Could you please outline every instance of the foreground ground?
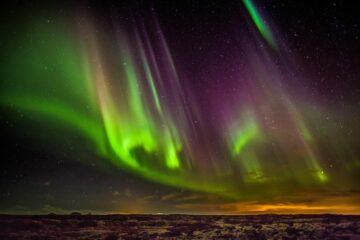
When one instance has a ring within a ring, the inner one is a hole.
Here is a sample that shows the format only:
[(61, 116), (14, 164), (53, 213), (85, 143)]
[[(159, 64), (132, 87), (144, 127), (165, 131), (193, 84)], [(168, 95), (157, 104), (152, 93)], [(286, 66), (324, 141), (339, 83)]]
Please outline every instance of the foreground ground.
[(4, 216), (0, 217), (0, 239), (102, 239), (106, 240), (125, 239), (356, 239), (360, 239), (360, 216), (322, 215), (264, 215), (242, 216), (200, 216), (178, 215), (109, 215), (105, 216), (85, 215), (60, 215), (38, 216)]

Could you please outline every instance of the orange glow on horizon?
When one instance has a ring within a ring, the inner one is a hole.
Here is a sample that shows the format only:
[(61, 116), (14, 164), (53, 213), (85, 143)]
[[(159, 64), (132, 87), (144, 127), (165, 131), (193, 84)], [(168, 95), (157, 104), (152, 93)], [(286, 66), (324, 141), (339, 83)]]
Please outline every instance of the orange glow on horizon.
[(241, 215), (250, 214), (343, 214), (360, 215), (360, 205), (355, 203), (343, 204), (334, 204), (328, 205), (324, 204), (284, 203), (266, 203), (264, 204), (252, 202), (244, 202), (242, 203), (234, 203), (212, 204), (180, 204), (176, 206), (179, 209), (190, 211), (199, 212), (204, 212), (212, 214), (237, 214)]

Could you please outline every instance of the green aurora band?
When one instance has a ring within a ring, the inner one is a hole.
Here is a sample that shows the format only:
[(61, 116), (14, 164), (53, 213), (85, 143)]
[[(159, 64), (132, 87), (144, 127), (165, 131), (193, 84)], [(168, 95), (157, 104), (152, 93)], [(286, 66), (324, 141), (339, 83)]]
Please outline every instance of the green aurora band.
[(277, 49), (277, 45), (274, 39), (273, 34), (270, 29), (266, 24), (264, 20), (256, 8), (254, 4), (251, 0), (243, 0), (243, 2), (253, 21), (256, 27), (262, 36), (267, 42), (269, 45), (276, 49)]

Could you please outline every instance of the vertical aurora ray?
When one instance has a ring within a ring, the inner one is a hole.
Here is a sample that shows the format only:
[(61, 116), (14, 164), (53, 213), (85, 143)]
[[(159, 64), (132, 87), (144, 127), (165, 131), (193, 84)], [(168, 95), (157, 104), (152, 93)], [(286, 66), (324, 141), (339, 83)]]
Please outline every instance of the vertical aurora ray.
[(306, 161), (309, 167), (313, 172), (313, 174), (314, 178), (322, 183), (326, 182), (330, 179), (329, 178), (326, 173), (320, 166), (319, 162), (317, 159), (312, 146), (311, 145), (312, 142), (314, 138), (313, 137), (306, 125), (304, 121), (293, 104), (287, 99), (286, 103), (288, 107), (289, 111), (289, 113), (294, 122), (294, 124), (297, 130), (299, 137), (300, 138), (306, 153), (307, 157)]
[(181, 149), (181, 143), (176, 130), (174, 127), (169, 127), (169, 125), (174, 126), (171, 122), (167, 121), (165, 116), (162, 110), (160, 101), (158, 91), (156, 87), (152, 72), (155, 72), (150, 69), (148, 58), (145, 53), (144, 47), (141, 41), (138, 31), (135, 31), (136, 40), (138, 48), (140, 52), (140, 55), (146, 78), (148, 82), (156, 108), (160, 116), (161, 121), (165, 123), (164, 128), (163, 136), (165, 144), (164, 149), (165, 147), (165, 154), (166, 164), (168, 168), (173, 169), (180, 167), (180, 161), (177, 155)]
[(232, 151), (235, 155), (239, 155), (249, 142), (250, 142), (257, 137), (258, 133), (258, 129), (255, 120), (252, 118), (247, 118), (241, 126), (234, 129), (235, 130), (229, 130), (234, 133), (232, 137), (233, 147), (232, 146)]
[(138, 31), (136, 31), (135, 34), (136, 38), (137, 46), (140, 52), (140, 55), (143, 67), (146, 75), (146, 79), (147, 79), (150, 86), (151, 91), (154, 102), (155, 100), (155, 105), (158, 112), (161, 114), (162, 111), (159, 97), (157, 87), (156, 89), (155, 83), (152, 72), (149, 65), (148, 59), (145, 53), (144, 47), (142, 46), (140, 37)]
[(259, 131), (255, 116), (249, 111), (244, 111), (243, 114), (244, 116), (239, 125), (237, 120), (236, 125), (229, 129), (229, 133), (231, 134), (229, 143), (231, 152), (235, 162), (243, 169), (243, 178), (244, 182), (249, 183), (256, 183), (264, 181), (263, 174), (261, 167), (256, 155), (256, 151), (252, 151), (251, 146), (252, 143), (261, 139), (261, 134)]

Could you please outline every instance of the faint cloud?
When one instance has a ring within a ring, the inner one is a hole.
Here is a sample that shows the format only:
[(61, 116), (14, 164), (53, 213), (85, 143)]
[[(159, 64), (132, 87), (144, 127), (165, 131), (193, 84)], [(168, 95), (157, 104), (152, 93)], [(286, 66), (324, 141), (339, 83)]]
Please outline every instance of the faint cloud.
[(181, 193), (173, 193), (165, 195), (164, 195), (159, 199), (162, 201), (166, 201), (173, 200), (182, 195)]
[(133, 195), (130, 189), (126, 188), (124, 191), (124, 195), (127, 197), (132, 197)]
[(204, 197), (201, 195), (188, 195), (190, 196), (185, 196), (177, 198), (176, 201), (182, 202), (183, 201), (188, 201), (201, 199)]
[(50, 180), (45, 182), (44, 183), (45, 186), (50, 186), (51, 185), (51, 181)]
[(143, 198), (144, 202), (145, 201), (154, 199), (154, 196), (153, 195), (149, 195), (144, 197)]

